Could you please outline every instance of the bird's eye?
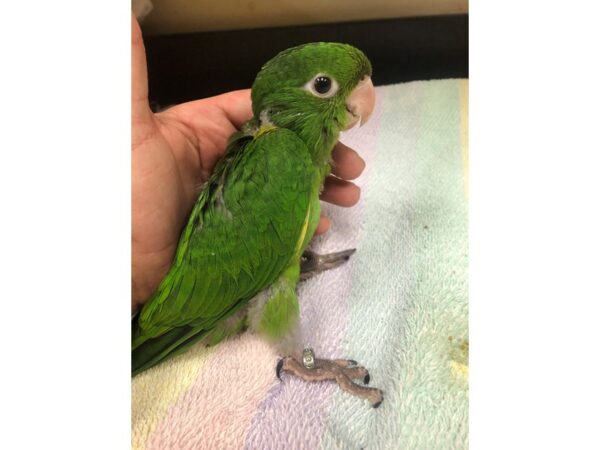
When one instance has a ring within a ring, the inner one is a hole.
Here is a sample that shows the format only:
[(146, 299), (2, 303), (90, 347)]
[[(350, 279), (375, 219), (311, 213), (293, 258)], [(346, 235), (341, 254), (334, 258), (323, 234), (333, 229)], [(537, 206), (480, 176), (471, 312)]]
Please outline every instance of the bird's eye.
[(332, 85), (331, 80), (329, 77), (324, 76), (320, 76), (315, 79), (314, 84), (315, 91), (321, 94), (326, 94), (330, 90)]
[(338, 89), (338, 85), (335, 79), (323, 74), (319, 74), (316, 76), (305, 85), (305, 89), (307, 90), (317, 97), (326, 98), (333, 97), (331, 96), (335, 95)]

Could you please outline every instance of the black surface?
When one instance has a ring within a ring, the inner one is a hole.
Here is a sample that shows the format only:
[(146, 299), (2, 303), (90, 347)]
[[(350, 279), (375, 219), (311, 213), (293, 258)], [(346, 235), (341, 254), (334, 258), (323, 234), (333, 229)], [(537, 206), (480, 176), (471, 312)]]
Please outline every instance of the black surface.
[(149, 74), (150, 99), (154, 106), (164, 106), (213, 95), (232, 90), (250, 87), (262, 64), (284, 49), (307, 42), (322, 41), (332, 41), (349, 43), (363, 50), (372, 62), (374, 84), (381, 85), (415, 80), (468, 77), (468, 15), (454, 15), (303, 26), (279, 28), (155, 36), (145, 37)]

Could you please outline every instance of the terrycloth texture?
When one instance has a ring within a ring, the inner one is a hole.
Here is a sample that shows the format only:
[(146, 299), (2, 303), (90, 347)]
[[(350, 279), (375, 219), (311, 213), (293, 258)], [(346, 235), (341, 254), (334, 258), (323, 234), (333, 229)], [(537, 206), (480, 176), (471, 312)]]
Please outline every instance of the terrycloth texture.
[(356, 247), (357, 251), (348, 264), (303, 283), (299, 289), (304, 343), (313, 347), (318, 357), (354, 358), (370, 370), (371, 384), (385, 391), (385, 400), (378, 410), (342, 391), (333, 383), (306, 383), (284, 374), (280, 383), (274, 375), (278, 356), (257, 337), (246, 334), (206, 350), (201, 344), (186, 353), (135, 377), (132, 383), (133, 448), (172, 449), (456, 449), (468, 448), (468, 385), (467, 186), (467, 80), (442, 80), (377, 87), (377, 104), (371, 121), (363, 127), (346, 133), (341, 140), (359, 151), (368, 164), (363, 175), (356, 181), (362, 188), (362, 199), (356, 207), (348, 209), (324, 206), (333, 223), (330, 233), (314, 241), (313, 248), (322, 253)]

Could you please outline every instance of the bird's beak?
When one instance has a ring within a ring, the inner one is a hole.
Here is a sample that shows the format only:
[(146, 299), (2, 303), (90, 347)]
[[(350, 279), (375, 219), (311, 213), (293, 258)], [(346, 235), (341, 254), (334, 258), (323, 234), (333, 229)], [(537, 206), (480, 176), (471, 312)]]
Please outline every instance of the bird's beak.
[(348, 123), (344, 130), (352, 128), (358, 122), (360, 127), (367, 122), (374, 109), (375, 101), (375, 90), (371, 79), (369, 76), (365, 76), (354, 89), (350, 94), (346, 102), (346, 106), (348, 118)]

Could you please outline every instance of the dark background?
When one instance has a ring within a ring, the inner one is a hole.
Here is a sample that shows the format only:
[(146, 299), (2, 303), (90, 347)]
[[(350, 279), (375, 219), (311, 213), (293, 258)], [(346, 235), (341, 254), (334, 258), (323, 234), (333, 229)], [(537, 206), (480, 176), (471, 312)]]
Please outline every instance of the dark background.
[(349, 43), (363, 50), (372, 62), (374, 85), (380, 85), (419, 80), (468, 77), (468, 15), (443, 16), (410, 18), (248, 30), (225, 31), (145, 37), (149, 75), (150, 98), (153, 109), (238, 89), (251, 87), (254, 78), (262, 65), (280, 51), (299, 44), (317, 41), (332, 41)]

